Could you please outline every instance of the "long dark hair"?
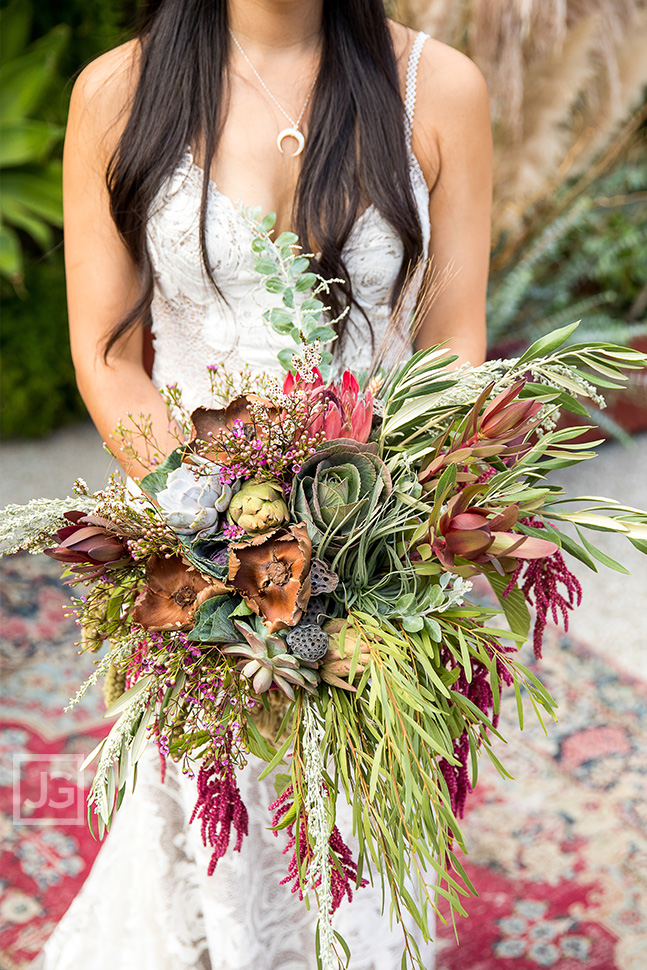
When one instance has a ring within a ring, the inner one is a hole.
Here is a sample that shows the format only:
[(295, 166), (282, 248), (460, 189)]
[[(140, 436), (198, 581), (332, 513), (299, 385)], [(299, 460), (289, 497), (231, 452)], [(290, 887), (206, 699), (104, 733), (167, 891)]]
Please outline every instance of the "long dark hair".
[[(392, 39), (381, 0), (324, 0), (322, 54), (319, 74), (312, 97), (307, 140), (294, 200), (293, 225), (302, 240), (315, 241), (320, 254), (314, 268), (327, 278), (345, 279), (328, 300), (335, 314), (355, 300), (343, 258), (343, 249), (364, 202), (372, 203), (400, 236), (405, 253), (391, 296), (392, 306), (397, 302), (409, 271), (422, 256), (422, 232), (409, 177), (403, 106)], [(218, 286), (208, 262), (205, 239), (209, 171), (226, 113), (228, 96), (227, 69), (230, 50), (226, 0), (150, 0), (137, 33), (141, 47), (140, 72), (129, 117), (106, 172), (111, 211), (115, 223), (138, 268), (141, 282), (138, 300), (126, 317), (114, 327), (105, 344), (105, 355), (141, 318), (147, 319), (153, 294), (153, 273), (146, 243), (147, 211), (164, 179), (174, 170), (189, 144), (204, 146), (204, 173), (200, 218), (200, 246), (207, 275), (217, 291)], [(343, 344), (344, 324), (342, 320), (336, 345)]]

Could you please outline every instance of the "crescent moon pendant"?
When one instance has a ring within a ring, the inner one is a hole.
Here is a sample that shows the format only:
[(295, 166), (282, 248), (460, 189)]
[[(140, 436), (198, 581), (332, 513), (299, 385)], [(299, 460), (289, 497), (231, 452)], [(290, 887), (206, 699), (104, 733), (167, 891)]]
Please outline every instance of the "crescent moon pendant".
[(303, 152), (305, 141), (305, 137), (301, 131), (293, 127), (289, 127), (280, 131), (277, 138), (277, 147), (281, 153), (285, 153), (282, 147), (283, 140), (288, 137), (294, 138), (297, 143), (297, 149), (289, 154), (293, 157), (297, 156)]

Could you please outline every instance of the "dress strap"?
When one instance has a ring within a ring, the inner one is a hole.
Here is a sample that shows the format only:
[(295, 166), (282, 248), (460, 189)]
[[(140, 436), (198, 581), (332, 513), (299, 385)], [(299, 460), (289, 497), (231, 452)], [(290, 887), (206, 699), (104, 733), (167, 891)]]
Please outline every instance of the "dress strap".
[(404, 102), (405, 112), (405, 134), (407, 146), (410, 150), (416, 97), (417, 75), (419, 62), (422, 49), (429, 35), (420, 30), (417, 35), (411, 49), (408, 62), (406, 78), (405, 98)]

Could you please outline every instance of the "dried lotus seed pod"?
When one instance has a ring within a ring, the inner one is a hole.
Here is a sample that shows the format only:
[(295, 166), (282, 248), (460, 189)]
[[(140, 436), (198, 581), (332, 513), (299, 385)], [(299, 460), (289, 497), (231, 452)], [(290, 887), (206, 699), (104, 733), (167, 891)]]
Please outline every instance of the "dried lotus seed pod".
[(328, 649), (329, 641), (328, 635), (317, 624), (299, 624), (286, 635), (286, 641), (293, 655), (312, 662), (320, 661), (325, 655)]

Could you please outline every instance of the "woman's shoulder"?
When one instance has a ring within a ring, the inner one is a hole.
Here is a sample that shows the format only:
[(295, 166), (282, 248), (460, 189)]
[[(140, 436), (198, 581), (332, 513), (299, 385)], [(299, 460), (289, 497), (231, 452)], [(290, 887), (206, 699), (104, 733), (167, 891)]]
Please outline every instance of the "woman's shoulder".
[(85, 132), (108, 137), (110, 143), (116, 143), (127, 118), (137, 85), (141, 52), (139, 41), (135, 39), (109, 50), (92, 61), (80, 72), (74, 84), (70, 105), (70, 116), (68, 124), (82, 126)]
[[(443, 100), (450, 110), (456, 101), (478, 99), (487, 94), (486, 83), (480, 70), (470, 58), (455, 48), (428, 35), (421, 50), (417, 73), (417, 91), (421, 96), (434, 94), (436, 103)], [(405, 79), (411, 51), (420, 32), (393, 21), (389, 21), (397, 59), (402, 77)]]

